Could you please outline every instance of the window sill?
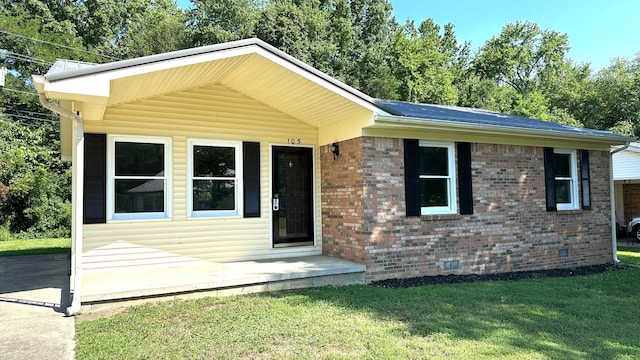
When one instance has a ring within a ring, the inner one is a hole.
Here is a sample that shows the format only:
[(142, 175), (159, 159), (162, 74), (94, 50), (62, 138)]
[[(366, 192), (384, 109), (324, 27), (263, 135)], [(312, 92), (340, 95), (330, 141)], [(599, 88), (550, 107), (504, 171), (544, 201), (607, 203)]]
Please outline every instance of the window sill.
[(205, 220), (226, 219), (235, 219), (242, 218), (244, 217), (238, 214), (219, 214), (215, 215), (211, 214), (192, 214), (187, 217), (187, 220)]
[(122, 223), (137, 222), (141, 222), (162, 221), (171, 221), (172, 219), (168, 217), (153, 217), (151, 218), (114, 218), (107, 220), (107, 223)]
[(561, 215), (566, 215), (581, 214), (585, 210), (577, 208), (579, 209), (558, 209), (556, 212)]
[(422, 215), (420, 216), (421, 220), (426, 221), (440, 221), (457, 220), (461, 219), (464, 215), (456, 214), (434, 214), (430, 215)]

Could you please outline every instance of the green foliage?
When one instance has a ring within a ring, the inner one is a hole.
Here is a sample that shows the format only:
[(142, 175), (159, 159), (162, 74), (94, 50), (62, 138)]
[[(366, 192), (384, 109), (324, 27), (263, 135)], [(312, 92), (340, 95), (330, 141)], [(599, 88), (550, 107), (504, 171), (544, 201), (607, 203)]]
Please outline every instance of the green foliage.
[(5, 119), (0, 125), (0, 159), (2, 166), (0, 181), (10, 188), (5, 199), (0, 201), (0, 225), (5, 226), (18, 237), (64, 237), (70, 235), (71, 208), (70, 203), (70, 171), (68, 165), (63, 163), (57, 150), (51, 150), (58, 146), (58, 142), (51, 139), (57, 132), (57, 123), (47, 123), (36, 127), (10, 121)]
[(398, 29), (394, 34), (392, 41), (391, 56), (392, 62), (391, 67), (396, 78), (402, 81), (398, 91), (402, 100), (414, 102), (454, 105), (458, 102), (458, 88), (453, 84), (457, 77), (453, 66), (456, 62), (459, 49), (451, 26), (447, 27), (448, 31), (441, 35), (439, 26), (434, 23), (432, 19), (427, 19), (416, 29), (411, 21)]
[(587, 84), (581, 108), (580, 114), (585, 120), (585, 125), (600, 129), (613, 129), (620, 131), (634, 134), (636, 138), (640, 137), (640, 54), (631, 60), (615, 58), (608, 67), (598, 72)]
[(569, 49), (568, 36), (551, 30), (541, 30), (537, 24), (528, 22), (507, 24), (499, 35), (491, 38), (479, 50), (473, 61), (473, 65), (476, 71), (483, 76), (512, 87), (519, 93), (524, 95), (536, 89), (538, 79), (545, 77), (548, 73), (557, 69), (565, 60), (565, 56)]
[(124, 20), (122, 36), (117, 37), (117, 48), (113, 50), (120, 58), (132, 58), (178, 50), (189, 46), (189, 36), (186, 23), (188, 18), (186, 13), (178, 8), (175, 2), (171, 0), (136, 0), (128, 3), (126, 7), (127, 15)]
[(518, 93), (515, 97), (514, 106), (512, 113), (516, 115), (545, 120), (548, 118), (547, 113), (547, 108), (545, 104), (546, 99), (541, 93), (534, 91), (523, 95)]
[(0, 226), (0, 241), (7, 241), (11, 239), (11, 234), (9, 230), (9, 229), (4, 226)]
[(193, 8), (189, 11), (188, 28), (192, 35), (191, 43), (195, 46), (201, 46), (231, 41), (251, 37), (254, 33), (254, 28), (258, 19), (260, 0), (193, 0)]

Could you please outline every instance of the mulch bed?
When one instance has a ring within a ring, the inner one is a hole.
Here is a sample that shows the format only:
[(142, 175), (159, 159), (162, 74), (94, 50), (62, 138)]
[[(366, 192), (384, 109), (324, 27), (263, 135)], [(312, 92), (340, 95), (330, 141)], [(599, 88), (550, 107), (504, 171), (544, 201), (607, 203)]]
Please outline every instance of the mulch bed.
[(579, 276), (597, 274), (607, 271), (627, 268), (623, 265), (602, 264), (604, 265), (588, 266), (573, 268), (542, 270), (532, 271), (524, 271), (478, 275), (474, 274), (462, 275), (449, 275), (427, 276), (402, 279), (391, 279), (372, 282), (370, 285), (388, 288), (402, 288), (434, 284), (442, 284), (463, 283), (485, 281), (493, 281), (514, 280), (551, 277), (560, 277)]

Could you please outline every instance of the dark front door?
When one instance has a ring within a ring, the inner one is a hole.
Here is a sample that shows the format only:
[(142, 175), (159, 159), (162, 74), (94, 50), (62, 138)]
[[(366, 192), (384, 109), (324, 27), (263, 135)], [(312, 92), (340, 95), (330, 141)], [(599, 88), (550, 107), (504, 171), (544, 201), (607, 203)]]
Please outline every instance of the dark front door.
[(273, 234), (274, 246), (301, 245), (312, 245), (314, 236), (313, 217), (313, 160), (311, 148), (274, 146), (272, 154), (272, 200)]

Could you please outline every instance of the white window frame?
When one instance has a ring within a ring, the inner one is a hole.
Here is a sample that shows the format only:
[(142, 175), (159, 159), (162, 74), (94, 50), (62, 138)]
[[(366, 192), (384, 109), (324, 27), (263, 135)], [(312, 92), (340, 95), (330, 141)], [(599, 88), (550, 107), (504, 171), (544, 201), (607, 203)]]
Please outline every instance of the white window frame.
[(448, 152), (448, 176), (431, 176), (418, 174), (420, 179), (441, 179), (443, 178), (447, 179), (447, 185), (448, 189), (447, 193), (449, 197), (448, 201), (449, 205), (447, 206), (441, 206), (421, 207), (421, 215), (452, 214), (457, 214), (457, 189), (455, 159), (455, 148), (454, 143), (446, 142), (442, 142), (420, 141), (419, 146), (422, 147), (434, 147), (447, 148)]
[[(148, 136), (126, 135), (107, 135), (107, 222), (116, 221), (158, 220), (171, 218), (171, 176), (172, 143), (171, 138)], [(145, 179), (149, 178), (160, 179), (164, 180), (164, 212), (117, 213), (115, 213), (115, 180), (118, 179), (128, 178), (135, 179), (135, 177), (128, 176), (124, 177), (115, 177), (115, 142), (147, 143), (158, 144), (164, 144), (164, 175), (155, 177), (144, 177)]]
[[(243, 213), (243, 183), (242, 142), (238, 141), (199, 139), (188, 139), (188, 169), (187, 180), (188, 178), (187, 194), (188, 218), (192, 219), (205, 218), (234, 217), (240, 217)], [(235, 191), (235, 210), (207, 210), (193, 211), (193, 181), (198, 179), (211, 180), (232, 180), (236, 182)], [(201, 178), (193, 176), (194, 166), (194, 151), (193, 153), (194, 146), (231, 147), (235, 148), (235, 178), (224, 177)]]
[(557, 210), (575, 210), (579, 208), (578, 197), (578, 189), (577, 166), (577, 151), (569, 149), (554, 149), (554, 154), (566, 154), (570, 155), (570, 169), (571, 173), (569, 178), (565, 177), (556, 177), (554, 168), (554, 180), (570, 180), (570, 187), (571, 195), (570, 193), (571, 203), (556, 203)]

